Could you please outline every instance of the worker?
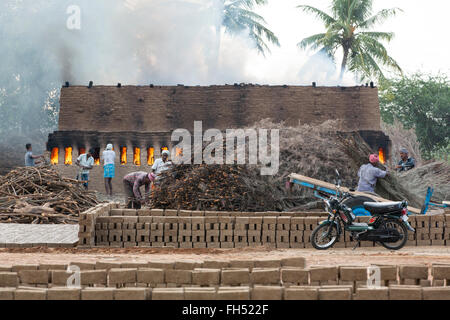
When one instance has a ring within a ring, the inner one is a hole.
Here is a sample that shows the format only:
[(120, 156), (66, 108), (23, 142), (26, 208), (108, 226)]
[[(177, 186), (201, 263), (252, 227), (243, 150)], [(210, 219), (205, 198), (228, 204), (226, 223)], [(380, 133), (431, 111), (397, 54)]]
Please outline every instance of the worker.
[[(131, 208), (140, 209), (142, 204), (143, 204), (148, 200), (151, 182), (155, 181), (155, 173), (150, 173), (144, 172), (138, 171), (140, 172), (133, 172), (126, 175), (123, 179), (124, 190), (125, 196), (125, 201), (127, 208)], [(140, 190), (141, 186), (145, 186), (145, 196), (143, 197)]]
[(102, 155), (104, 163), (104, 173), (105, 189), (106, 193), (109, 197), (113, 195), (112, 186), (112, 180), (115, 176), (115, 159), (116, 155), (114, 151), (113, 150), (113, 145), (111, 144), (107, 144), (106, 148), (103, 152)]
[(155, 162), (152, 167), (152, 171), (156, 176), (155, 184), (158, 184), (158, 181), (160, 178), (161, 173), (169, 169), (173, 162), (169, 160), (170, 152), (167, 150), (163, 150), (162, 153), (162, 158), (159, 158), (155, 160)]
[(378, 178), (383, 178), (389, 173), (386, 171), (384, 171), (376, 167), (379, 162), (379, 157), (375, 154), (371, 154), (369, 157), (369, 163), (361, 166), (358, 172), (359, 181), (357, 191), (375, 193), (375, 189), (376, 183)]
[(41, 163), (44, 160), (40, 161), (35, 161), (36, 159), (40, 159), (40, 158), (44, 159), (44, 155), (33, 155), (32, 150), (32, 146), (29, 142), (28, 144), (26, 144), (25, 164), (26, 167), (33, 167), (37, 164)]
[(80, 172), (78, 177), (81, 181), (85, 181), (86, 182), (82, 185), (84, 186), (86, 190), (88, 190), (88, 186), (89, 176), (90, 170), (92, 170), (94, 163), (94, 157), (93, 159), (94, 150), (90, 149), (88, 153), (81, 154), (77, 159), (76, 161), (76, 165), (80, 167)]
[(415, 159), (411, 157), (408, 157), (408, 151), (406, 148), (402, 148), (401, 150), (400, 148), (400, 155), (401, 159), (396, 167), (396, 168), (398, 172), (407, 171), (415, 167)]

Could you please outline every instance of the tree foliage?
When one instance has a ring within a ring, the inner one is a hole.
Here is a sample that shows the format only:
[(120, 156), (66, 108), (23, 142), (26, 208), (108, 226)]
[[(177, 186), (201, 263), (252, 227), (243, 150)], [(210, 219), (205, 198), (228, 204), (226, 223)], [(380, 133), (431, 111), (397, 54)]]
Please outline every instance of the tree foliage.
[(313, 35), (303, 39), (298, 45), (302, 49), (310, 48), (314, 50), (319, 50), (325, 53), (334, 61), (336, 53), (341, 48), (343, 52), (343, 57), (341, 65), (341, 80), (346, 70), (348, 70), (359, 76), (359, 79), (384, 78), (383, 67), (397, 72), (401, 72), (400, 66), (393, 58), (389, 56), (383, 42), (390, 42), (395, 35), (391, 32), (381, 32), (373, 31), (372, 28), (379, 24), (383, 23), (388, 18), (396, 15), (401, 10), (397, 8), (384, 9), (374, 14), (372, 8), (373, 0), (333, 0), (330, 14), (311, 6), (305, 5), (297, 6), (306, 13), (313, 15), (323, 23), (325, 28), (325, 32)]
[(267, 0), (218, 0), (224, 2), (223, 7), (223, 18), (222, 25), (225, 29), (226, 32), (232, 35), (248, 30), (249, 37), (253, 40), (259, 53), (264, 55), (271, 50), (267, 44), (270, 43), (280, 47), (279, 41), (275, 34), (266, 26), (267, 24), (264, 18), (252, 11), (257, 5), (263, 5), (267, 4)]
[(434, 154), (440, 150), (449, 150), (450, 140), (450, 80), (447, 75), (439, 74), (435, 75), (416, 73), (413, 75), (391, 80), (386, 80), (380, 84), (380, 104), (382, 119), (388, 123), (393, 123), (394, 119), (399, 119), (407, 129), (414, 128), (419, 141), (421, 145), (421, 150), (425, 158), (429, 158)]

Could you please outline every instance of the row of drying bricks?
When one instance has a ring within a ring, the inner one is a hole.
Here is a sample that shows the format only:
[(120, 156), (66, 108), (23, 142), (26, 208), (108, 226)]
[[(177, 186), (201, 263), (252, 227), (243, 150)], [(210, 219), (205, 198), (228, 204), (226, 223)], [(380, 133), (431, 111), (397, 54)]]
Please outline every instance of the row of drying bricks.
[[(118, 245), (131, 246), (152, 243), (156, 246), (167, 245), (186, 247), (220, 247), (225, 248), (265, 244), (274, 244), (278, 247), (283, 248), (310, 247), (310, 237), (314, 229), (323, 218), (319, 217), (215, 217), (206, 217), (134, 216), (120, 216), (107, 217), (103, 216), (96, 219), (95, 224), (95, 239), (97, 245), (102, 246)], [(450, 239), (450, 228), (445, 226), (450, 224), (450, 216), (437, 215), (435, 216), (410, 216), (410, 222), (416, 229), (416, 233), (409, 233), (408, 245), (445, 245)], [(354, 245), (349, 233), (345, 232), (341, 246), (346, 246), (343, 242), (348, 242), (350, 246)], [(88, 231), (89, 226), (80, 224), (80, 236)], [(367, 222), (370, 217), (357, 217), (358, 222)], [(368, 246), (373, 246), (373, 243), (363, 243)], [(446, 224), (445, 218), (449, 218), (449, 223)]]
[(426, 287), (402, 285), (392, 285), (388, 287), (358, 288), (353, 292), (350, 286), (331, 286), (293, 286), (289, 287), (273, 286), (199, 288), (195, 287), (177, 288), (58, 288), (0, 288), (0, 300), (450, 300), (450, 287)]
[[(368, 277), (368, 268), (351, 266), (320, 266), (306, 268), (304, 258), (300, 257), (294, 257), (281, 260), (266, 260), (256, 261), (248, 260), (195, 262), (191, 261), (168, 262), (126, 263), (100, 262), (92, 263), (73, 262), (69, 272), (66, 265), (22, 265), (9, 267), (5, 266), (0, 268), (0, 287), (16, 287), (25, 285), (45, 288), (66, 286), (69, 278), (74, 274), (73, 265), (80, 269), (79, 273), (80, 285), (84, 287), (189, 287), (193, 286), (202, 287), (272, 285), (288, 287), (296, 285), (307, 285), (311, 286), (328, 285), (347, 285), (355, 288), (366, 285)], [(418, 285), (422, 287), (450, 287), (450, 265), (433, 265), (429, 268), (425, 265), (402, 265), (398, 266), (378, 266), (380, 285), (384, 286), (397, 285)]]

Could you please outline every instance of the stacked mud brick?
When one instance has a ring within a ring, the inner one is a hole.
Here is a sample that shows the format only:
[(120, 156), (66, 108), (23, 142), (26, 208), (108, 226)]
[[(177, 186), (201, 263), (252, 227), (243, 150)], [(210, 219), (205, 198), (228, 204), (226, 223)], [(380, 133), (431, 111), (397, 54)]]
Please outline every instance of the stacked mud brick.
[(74, 261), (67, 264), (47, 264), (0, 266), (0, 300), (123, 300), (127, 299), (138, 300), (278, 300), (409, 300), (450, 300), (450, 265), (382, 265), (378, 265), (378, 283), (368, 287), (370, 272), (366, 266), (315, 266), (307, 267), (303, 257), (290, 257), (281, 259), (249, 260), (229, 260), (181, 261), (113, 262), (109, 261), (83, 262)]
[(89, 209), (80, 214), (79, 219), (79, 232), (78, 236), (79, 240), (78, 245), (80, 247), (91, 247), (95, 245), (96, 235), (96, 230), (95, 226), (97, 218), (103, 216), (108, 216), (112, 209), (119, 207), (119, 203), (109, 203), (105, 204), (103, 203)]
[[(187, 248), (239, 248), (257, 246), (264, 246), (274, 248), (311, 248), (311, 236), (313, 231), (328, 215), (324, 212), (293, 212), (229, 212), (145, 209), (121, 209), (117, 203), (99, 205), (83, 213), (80, 218), (80, 234), (79, 246), (84, 247), (164, 247)], [(416, 230), (415, 234), (409, 231), (407, 245), (419, 246), (438, 245), (450, 245), (450, 215), (436, 215), (410, 216), (410, 223)], [(350, 232), (344, 231), (339, 241), (335, 243), (334, 248), (344, 248), (358, 245), (362, 247), (372, 247), (376, 245), (372, 242), (363, 241), (359, 244), (353, 239)], [(370, 217), (358, 217), (356, 222), (367, 222)]]

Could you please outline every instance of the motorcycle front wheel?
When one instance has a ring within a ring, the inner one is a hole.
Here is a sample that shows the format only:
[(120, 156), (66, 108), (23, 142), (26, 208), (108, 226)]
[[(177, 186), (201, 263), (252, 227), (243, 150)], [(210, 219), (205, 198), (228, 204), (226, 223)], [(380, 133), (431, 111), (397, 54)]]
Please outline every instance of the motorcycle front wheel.
[(389, 243), (380, 242), (383, 247), (390, 250), (398, 250), (402, 248), (406, 243), (408, 239), (408, 232), (407, 228), (403, 222), (397, 220), (391, 219), (387, 221), (386, 222), (386, 227), (389, 228), (396, 229), (402, 237), (397, 242)]
[(330, 224), (321, 224), (312, 232), (311, 237), (311, 243), (314, 248), (318, 250), (324, 250), (328, 249), (333, 246), (338, 239), (339, 235), (338, 230), (335, 224), (332, 224), (330, 233), (327, 237), (328, 229), (329, 231)]

